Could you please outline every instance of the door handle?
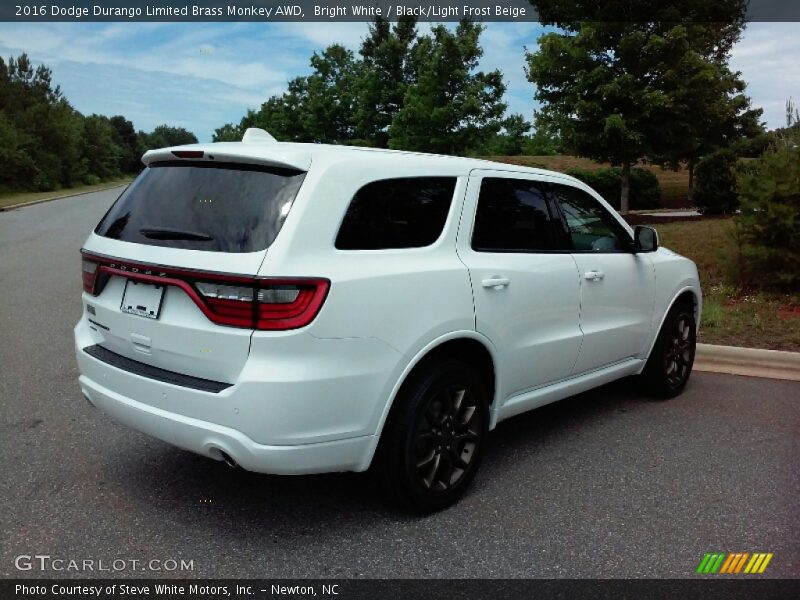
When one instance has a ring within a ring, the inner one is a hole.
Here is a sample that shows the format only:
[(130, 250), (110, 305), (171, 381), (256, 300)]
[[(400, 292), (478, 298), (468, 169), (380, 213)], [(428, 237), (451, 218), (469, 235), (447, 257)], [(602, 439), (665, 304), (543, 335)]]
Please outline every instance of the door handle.
[(605, 276), (604, 272), (600, 270), (591, 270), (584, 273), (584, 279), (591, 281), (602, 280)]
[(483, 279), (481, 283), (484, 288), (491, 288), (496, 290), (500, 290), (506, 287), (510, 284), (510, 279), (496, 276), (490, 277), (492, 278)]

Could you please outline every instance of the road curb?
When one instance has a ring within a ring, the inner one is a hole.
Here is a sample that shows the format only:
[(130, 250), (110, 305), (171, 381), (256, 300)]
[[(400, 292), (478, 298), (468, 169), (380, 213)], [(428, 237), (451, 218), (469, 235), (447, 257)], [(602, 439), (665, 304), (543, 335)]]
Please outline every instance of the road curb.
[(109, 186), (93, 190), (74, 193), (45, 198), (28, 202), (24, 202), (3, 207), (0, 207), (0, 212), (8, 211), (24, 207), (31, 206), (56, 200), (96, 193), (130, 185), (128, 183), (124, 183)]
[(800, 353), (796, 352), (779, 351), (704, 344), (697, 344), (694, 369), (698, 371), (722, 373), (796, 381), (800, 381)]

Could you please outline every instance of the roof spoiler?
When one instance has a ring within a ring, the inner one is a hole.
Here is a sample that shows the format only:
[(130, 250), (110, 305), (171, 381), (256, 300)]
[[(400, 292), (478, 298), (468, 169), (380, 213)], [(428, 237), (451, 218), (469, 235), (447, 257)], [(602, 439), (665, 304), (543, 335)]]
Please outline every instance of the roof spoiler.
[(249, 128), (245, 133), (241, 142), (221, 142), (210, 144), (195, 144), (150, 150), (143, 155), (142, 162), (147, 165), (165, 161), (186, 160), (228, 162), (265, 165), (307, 171), (311, 164), (311, 153), (307, 150), (278, 143), (276, 139), (263, 129)]

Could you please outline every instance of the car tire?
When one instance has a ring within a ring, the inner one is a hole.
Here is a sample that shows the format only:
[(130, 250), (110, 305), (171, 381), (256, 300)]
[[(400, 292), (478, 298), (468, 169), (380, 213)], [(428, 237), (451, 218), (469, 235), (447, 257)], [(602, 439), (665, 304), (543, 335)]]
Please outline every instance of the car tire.
[(377, 474), (390, 498), (405, 508), (419, 512), (432, 512), (450, 506), (463, 495), (477, 472), (488, 435), (489, 417), (488, 397), (483, 384), (466, 362), (447, 360), (435, 364), (414, 375), (401, 389), (381, 437), (376, 464)]
[(679, 303), (672, 308), (665, 319), (642, 375), (646, 390), (654, 396), (666, 399), (675, 397), (683, 391), (691, 374), (696, 350), (696, 324), (693, 307), (690, 303)]

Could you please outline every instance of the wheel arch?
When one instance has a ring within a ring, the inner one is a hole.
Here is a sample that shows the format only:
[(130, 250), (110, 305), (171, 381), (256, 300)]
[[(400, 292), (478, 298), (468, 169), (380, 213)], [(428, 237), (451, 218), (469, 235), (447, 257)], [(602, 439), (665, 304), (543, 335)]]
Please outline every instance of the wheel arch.
[(480, 377), (486, 386), (490, 405), (490, 429), (495, 425), (494, 408), (499, 404), (497, 401), (498, 379), (496, 366), (498, 362), (496, 349), (488, 339), (475, 331), (459, 331), (450, 333), (433, 340), (416, 353), (406, 365), (393, 387), (380, 418), (371, 450), (366, 458), (365, 469), (371, 464), (378, 446), (382, 432), (396, 405), (396, 401), (405, 387), (411, 383), (414, 377), (429, 365), (446, 358), (457, 358), (474, 365)]
[(645, 360), (649, 358), (665, 320), (667, 316), (674, 306), (682, 302), (691, 302), (695, 318), (696, 327), (699, 328), (702, 306), (702, 302), (700, 294), (697, 288), (691, 285), (686, 285), (677, 290), (661, 316), (658, 326), (654, 329), (651, 341), (648, 348)]

